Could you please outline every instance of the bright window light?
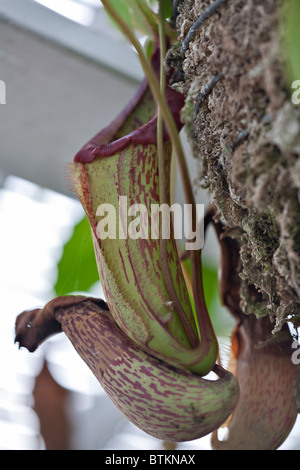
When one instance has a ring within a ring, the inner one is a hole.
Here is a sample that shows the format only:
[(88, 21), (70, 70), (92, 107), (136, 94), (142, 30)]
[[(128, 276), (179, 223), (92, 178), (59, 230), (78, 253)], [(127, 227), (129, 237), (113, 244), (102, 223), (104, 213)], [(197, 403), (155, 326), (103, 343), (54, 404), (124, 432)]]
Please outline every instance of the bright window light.
[(88, 4), (89, 5), (96, 8), (99, 8), (103, 6), (101, 2), (101, 0), (79, 0), (80, 3)]
[(34, 0), (44, 6), (56, 12), (61, 15), (66, 17), (76, 22), (87, 26), (91, 24), (94, 18), (95, 14), (94, 9), (90, 7), (94, 5), (92, 0), (86, 1), (84, 2), (85, 4), (72, 0)]

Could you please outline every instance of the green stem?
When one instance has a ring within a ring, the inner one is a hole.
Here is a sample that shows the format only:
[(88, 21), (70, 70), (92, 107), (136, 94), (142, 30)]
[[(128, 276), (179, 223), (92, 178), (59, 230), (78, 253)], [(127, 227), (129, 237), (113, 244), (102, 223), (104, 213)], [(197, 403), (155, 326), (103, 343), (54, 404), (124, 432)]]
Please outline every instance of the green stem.
[[(162, 111), (160, 106), (158, 107), (157, 130), (157, 142), (158, 156), (159, 178), (159, 192), (160, 204), (168, 203), (167, 197), (166, 182), (166, 175), (164, 157), (163, 125), (163, 116)], [(166, 76), (163, 62), (165, 57), (166, 51), (165, 33), (164, 26), (164, 21), (162, 13), (162, 5), (160, 0), (159, 3), (159, 30), (160, 52), (160, 93), (164, 95), (166, 83)]]
[(193, 192), (189, 180), (189, 175), (177, 127), (166, 101), (164, 95), (160, 90), (160, 86), (156, 76), (147, 59), (140, 43), (131, 29), (122, 19), (110, 4), (109, 0), (101, 0), (104, 6), (118, 24), (120, 28), (136, 50), (138, 54), (144, 73), (148, 80), (149, 86), (157, 103), (158, 109), (161, 109), (162, 116), (165, 124), (172, 144), (177, 156), (182, 177), (184, 184), (184, 190), (187, 203), (195, 206), (195, 202)]
[[(184, 310), (182, 307), (175, 289), (169, 266), (168, 259), (167, 240), (160, 235), (161, 261), (161, 266), (167, 291), (173, 303), (175, 309), (182, 323), (188, 338), (192, 347), (196, 347), (199, 341), (195, 332), (187, 318)], [(166, 183), (167, 179), (164, 155), (163, 124), (164, 124), (161, 106), (158, 107), (157, 128), (157, 146), (158, 158), (159, 180), (159, 198), (160, 204), (167, 204), (170, 202), (167, 195), (167, 190)], [(164, 65), (164, 59), (166, 55), (165, 27), (165, 22), (163, 12), (163, 0), (159, 0), (159, 31), (160, 53), (160, 92), (163, 96), (165, 92), (166, 82), (166, 77)]]
[(145, 0), (136, 0), (136, 5), (139, 9), (144, 18), (153, 34), (157, 36), (158, 29), (157, 27), (157, 23), (155, 20), (155, 15), (154, 17), (153, 12), (151, 9), (144, 1)]

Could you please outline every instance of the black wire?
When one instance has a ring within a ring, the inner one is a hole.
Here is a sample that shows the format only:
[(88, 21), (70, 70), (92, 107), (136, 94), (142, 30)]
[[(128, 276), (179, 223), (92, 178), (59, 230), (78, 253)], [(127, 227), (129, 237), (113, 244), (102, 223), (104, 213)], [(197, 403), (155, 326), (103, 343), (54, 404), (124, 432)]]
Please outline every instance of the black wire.
[(182, 44), (181, 49), (180, 51), (182, 55), (184, 55), (188, 47), (190, 40), (192, 39), (196, 32), (199, 27), (223, 4), (227, 2), (227, 0), (216, 0), (213, 4), (208, 7), (204, 12), (196, 21), (192, 26)]

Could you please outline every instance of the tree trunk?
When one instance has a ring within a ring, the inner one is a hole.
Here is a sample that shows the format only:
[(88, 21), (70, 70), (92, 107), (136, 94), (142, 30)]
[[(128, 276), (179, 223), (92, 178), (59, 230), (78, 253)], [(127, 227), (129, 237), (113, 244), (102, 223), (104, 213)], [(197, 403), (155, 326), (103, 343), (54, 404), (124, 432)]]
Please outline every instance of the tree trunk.
[(213, 2), (208, 0), (184, 0), (179, 3), (176, 25), (181, 43), (174, 46), (166, 62), (177, 66), (173, 84), (186, 95), (186, 104), (182, 115), (195, 158), (199, 163), (199, 183), (208, 190), (217, 209), (219, 219), (224, 222), (227, 235), (238, 241), (240, 257), (240, 307), (245, 314), (252, 313), (259, 317), (269, 315), (273, 323), (274, 331), (279, 331), (288, 318), (297, 328), (300, 323), (300, 158), (300, 106), (294, 105), (291, 99), (292, 91), (286, 75), (285, 56), (282, 44), (282, 30), (283, 0), (233, 0), (220, 2), (218, 7), (196, 30), (190, 41), (186, 39), (192, 25)]

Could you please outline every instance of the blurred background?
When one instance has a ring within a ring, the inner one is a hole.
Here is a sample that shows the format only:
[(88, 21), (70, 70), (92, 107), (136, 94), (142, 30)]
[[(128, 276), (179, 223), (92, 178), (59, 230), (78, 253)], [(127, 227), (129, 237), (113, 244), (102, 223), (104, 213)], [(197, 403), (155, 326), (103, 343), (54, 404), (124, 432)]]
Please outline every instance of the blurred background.
[[(69, 449), (152, 450), (168, 448), (169, 444), (160, 442), (144, 433), (128, 422), (109, 400), (88, 368), (83, 362), (63, 334), (51, 338), (32, 354), (14, 344), (14, 330), (15, 318), (21, 311), (42, 306), (53, 297), (74, 292), (103, 297), (98, 277), (89, 230), (82, 208), (69, 187), (68, 176), (68, 165), (82, 145), (114, 118), (133, 95), (143, 75), (136, 54), (108, 20), (99, 0), (0, 0), (0, 79), (5, 85), (5, 96), (0, 105), (0, 281), (1, 315), (0, 346), (0, 449), (15, 450)], [(217, 283), (218, 248), (213, 232), (210, 228), (205, 240), (204, 257), (204, 274), (206, 298), (220, 342), (221, 351), (225, 362), (228, 355), (232, 320), (219, 303)], [(176, 449), (188, 450), (210, 449), (210, 435), (195, 441), (179, 444)], [(300, 449), (300, 425), (298, 420), (290, 436), (281, 449)], [(197, 176), (197, 167), (182, 133), (192, 179)], [(206, 196), (199, 188), (196, 202), (207, 203)], [(182, 202), (182, 192), (178, 182), (176, 198)]]

